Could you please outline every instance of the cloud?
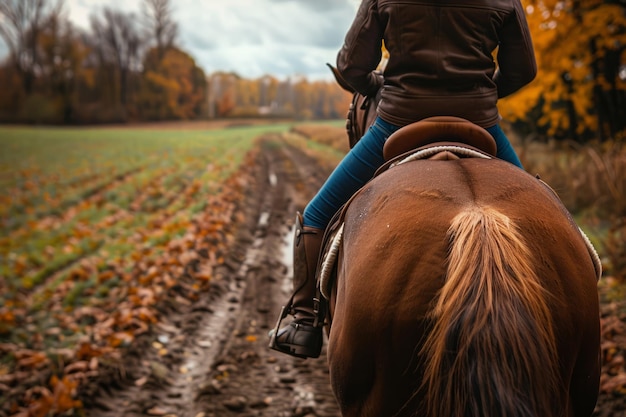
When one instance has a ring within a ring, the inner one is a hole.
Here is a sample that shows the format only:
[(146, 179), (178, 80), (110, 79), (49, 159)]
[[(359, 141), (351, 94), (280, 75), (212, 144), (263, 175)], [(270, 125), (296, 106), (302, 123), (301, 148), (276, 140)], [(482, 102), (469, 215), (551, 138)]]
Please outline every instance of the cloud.
[(275, 3), (292, 3), (296, 4), (300, 7), (318, 12), (326, 12), (330, 11), (334, 9), (347, 9), (354, 10), (354, 5), (359, 3), (359, 0), (317, 0), (313, 1), (309, 0), (269, 0), (270, 2)]
[(133, 13), (137, 16), (140, 12), (140, 7), (141, 1), (135, 0), (65, 0), (65, 9), (69, 14), (70, 20), (74, 24), (82, 29), (90, 29), (90, 15), (99, 15), (105, 7), (110, 9), (127, 13)]
[(275, 45), (262, 48), (257, 48), (250, 46), (242, 46), (231, 49), (220, 49), (202, 52), (196, 55), (197, 62), (205, 63), (204, 67), (207, 72), (224, 71), (233, 72), (248, 78), (258, 78), (264, 75), (273, 75), (283, 78), (295, 75), (305, 75), (311, 79), (332, 79), (332, 76), (325, 64), (327, 62), (334, 62), (336, 53), (327, 49), (315, 48), (310, 48), (304, 53), (298, 46), (290, 45)]
[(231, 0), (227, 3), (205, 5), (202, 13), (191, 7), (192, 0), (179, 0), (174, 7), (177, 19), (185, 24), (179, 24), (181, 45), (188, 49), (206, 71), (211, 72), (222, 69), (235, 72), (246, 77), (259, 77), (266, 74), (285, 76), (301, 74), (316, 78), (331, 78), (325, 67), (325, 62), (333, 62), (354, 16), (356, 7), (353, 0), (256, 0), (252, 2), (245, 0)]

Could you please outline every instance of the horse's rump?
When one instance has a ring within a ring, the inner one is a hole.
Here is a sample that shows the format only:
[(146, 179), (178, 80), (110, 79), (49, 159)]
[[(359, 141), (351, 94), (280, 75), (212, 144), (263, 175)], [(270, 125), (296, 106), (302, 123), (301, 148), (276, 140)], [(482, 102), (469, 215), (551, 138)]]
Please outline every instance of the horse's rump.
[(598, 379), (599, 326), (595, 271), (583, 239), (560, 202), (533, 177), (503, 161), (470, 159), (454, 161), (416, 161), (392, 168), (369, 183), (346, 211), (343, 246), (339, 255), (338, 276), (329, 341), (330, 378), (344, 416), (444, 416), (585, 416), (591, 413), (596, 400)]

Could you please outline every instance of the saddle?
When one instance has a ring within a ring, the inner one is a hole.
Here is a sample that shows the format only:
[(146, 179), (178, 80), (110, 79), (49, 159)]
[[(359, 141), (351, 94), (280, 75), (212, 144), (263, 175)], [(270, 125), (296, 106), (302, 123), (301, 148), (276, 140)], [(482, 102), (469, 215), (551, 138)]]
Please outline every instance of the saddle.
[[(383, 149), (383, 155), (386, 162), (377, 170), (374, 177), (399, 164), (414, 160), (426, 159), (439, 160), (452, 160), (469, 157), (488, 158), (494, 157), (496, 153), (496, 143), (492, 136), (484, 129), (465, 119), (449, 116), (438, 116), (425, 119), (401, 128), (391, 135), (387, 140)], [(322, 299), (329, 299), (331, 286), (336, 276), (336, 259), (341, 241), (345, 211), (359, 191), (357, 191), (352, 197), (332, 218), (325, 232), (322, 245), (322, 249), (317, 269), (318, 289), (318, 296), (316, 300), (317, 310), (325, 316), (325, 311), (321, 311)], [(323, 321), (323, 315), (319, 319)]]
[(448, 144), (453, 142), (459, 146), (468, 146), (473, 149), (477, 149), (495, 157), (497, 150), (495, 140), (485, 129), (465, 119), (449, 116), (437, 116), (422, 120), (399, 129), (388, 138), (383, 149), (383, 156), (386, 162), (396, 157), (411, 151), (443, 142)]

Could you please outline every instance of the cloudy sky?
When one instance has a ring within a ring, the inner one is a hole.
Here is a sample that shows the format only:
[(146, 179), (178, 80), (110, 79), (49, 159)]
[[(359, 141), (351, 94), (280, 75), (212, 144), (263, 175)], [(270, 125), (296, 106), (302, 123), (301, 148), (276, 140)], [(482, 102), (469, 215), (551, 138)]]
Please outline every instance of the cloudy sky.
[[(197, 62), (208, 74), (217, 70), (234, 71), (247, 78), (255, 78), (267, 74), (285, 77), (296, 74), (305, 75), (311, 79), (330, 79), (331, 75), (325, 66), (326, 62), (335, 62), (337, 52), (341, 46), (346, 32), (355, 16), (360, 0), (171, 0), (174, 17), (179, 27), (178, 44), (195, 58)], [(143, 0), (65, 0), (65, 11), (76, 26), (85, 29), (89, 29), (89, 15), (98, 14), (106, 7), (129, 13), (141, 14)], [(6, 46), (2, 43), (0, 47), (0, 57), (6, 56)]]

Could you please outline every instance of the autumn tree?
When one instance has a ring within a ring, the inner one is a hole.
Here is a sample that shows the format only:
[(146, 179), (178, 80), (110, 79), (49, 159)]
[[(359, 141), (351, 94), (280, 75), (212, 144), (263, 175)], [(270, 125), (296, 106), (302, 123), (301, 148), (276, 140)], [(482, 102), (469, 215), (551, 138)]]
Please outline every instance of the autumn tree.
[(193, 119), (206, 115), (206, 77), (202, 69), (197, 66), (193, 58), (185, 52), (174, 47), (170, 47), (163, 52), (156, 47), (148, 51), (143, 65), (144, 69), (142, 80), (142, 85), (138, 99), (138, 107), (141, 115), (145, 118), (151, 120), (174, 119)]
[(43, 29), (50, 19), (56, 19), (61, 13), (63, 6), (63, 0), (0, 0), (0, 34), (9, 48), (10, 59), (22, 82), (23, 90), (27, 95), (32, 92), (36, 76), (40, 63), (40, 55), (38, 47), (39, 37)]
[(264, 108), (270, 110), (272, 106), (275, 101), (276, 93), (279, 82), (276, 78), (268, 75), (263, 77), (258, 80), (259, 88), (259, 105)]
[(0, 68), (0, 84), (3, 88), (0, 97), (0, 122), (55, 123), (105, 123), (135, 120), (188, 119), (207, 117), (271, 117), (330, 118), (345, 117), (350, 97), (333, 82), (317, 81), (311, 82), (301, 76), (280, 80), (270, 75), (255, 79), (245, 79), (233, 73), (215, 73), (208, 79), (190, 55), (175, 45), (177, 30), (169, 0), (144, 0), (143, 19), (106, 8), (91, 16), (90, 29), (83, 31), (73, 26), (63, 12), (63, 0), (0, 0), (0, 34), (9, 46), (11, 56)]
[(0, 122), (18, 122), (17, 115), (16, 103), (20, 103), (23, 91), (20, 86), (21, 85), (21, 81), (17, 73), (10, 66), (0, 67), (0, 85), (4, 87), (1, 95), (0, 93)]
[(233, 73), (223, 73), (219, 72), (213, 74), (209, 77), (208, 96), (208, 117), (294, 117), (304, 119), (335, 119), (345, 117), (351, 101), (351, 94), (345, 91), (334, 81), (310, 81), (301, 76), (280, 80), (272, 76), (268, 75), (255, 79), (245, 79)]
[(523, 124), (538, 133), (553, 137), (583, 140), (590, 137), (618, 137), (626, 128), (626, 76), (623, 69), (626, 64), (626, 15), (623, 4), (598, 0), (525, 0), (525, 4), (538, 62), (539, 72), (536, 80), (520, 92), (501, 101), (501, 112), (506, 119)]
[[(77, 111), (80, 106), (78, 92), (81, 84), (85, 83), (85, 73), (83, 67), (84, 62), (89, 50), (80, 36), (68, 20), (57, 15), (49, 19), (49, 23), (43, 28), (40, 36), (39, 45), (41, 82), (38, 91), (54, 104), (54, 116), (47, 122), (66, 123), (74, 122), (78, 116)], [(36, 113), (36, 109), (32, 109), (29, 114)]]
[(174, 45), (178, 32), (178, 25), (173, 19), (170, 0), (144, 0), (143, 7), (143, 22), (149, 42), (156, 44), (157, 57), (162, 60), (166, 50)]
[(115, 95), (109, 99), (115, 104), (119, 104), (124, 111), (129, 100), (131, 75), (138, 71), (141, 65), (140, 53), (142, 52), (143, 42), (133, 15), (126, 14), (105, 8), (101, 18), (95, 15), (91, 15), (91, 23), (92, 35), (90, 44), (99, 66), (100, 78), (104, 81), (104, 85)]
[(27, 0), (19, 2), (0, 0), (1, 19), (8, 23), (0, 26), (0, 32), (11, 49), (7, 67), (3, 68), (4, 77), (8, 77), (8, 81), (2, 83), (3, 91), (0, 107), (1, 119), (6, 120), (34, 123), (68, 123), (74, 121), (76, 116), (75, 110), (79, 107), (77, 91), (84, 75), (83, 64), (88, 51), (79, 34), (63, 12), (63, 1), (50, 2), (43, 0)]
[(208, 117), (211, 119), (219, 117), (223, 117), (230, 116), (237, 105), (236, 97), (241, 78), (236, 73), (215, 72), (208, 77)]

